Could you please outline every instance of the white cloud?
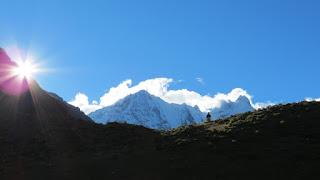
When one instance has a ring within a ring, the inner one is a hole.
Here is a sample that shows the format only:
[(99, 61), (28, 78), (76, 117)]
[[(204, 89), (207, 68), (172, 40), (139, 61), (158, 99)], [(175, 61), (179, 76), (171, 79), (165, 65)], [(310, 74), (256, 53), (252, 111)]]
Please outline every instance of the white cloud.
[(131, 94), (133, 94), (139, 91), (144, 90), (148, 91), (151, 95), (157, 96), (169, 103), (182, 104), (186, 104), (192, 106), (198, 106), (202, 112), (206, 112), (210, 109), (220, 107), (223, 103), (237, 100), (239, 96), (246, 96), (250, 101), (253, 107), (262, 107), (267, 105), (262, 103), (253, 104), (251, 95), (250, 95), (244, 90), (240, 88), (235, 88), (229, 93), (225, 94), (219, 93), (214, 96), (202, 95), (194, 91), (186, 90), (188, 89), (171, 90), (169, 89), (170, 83), (172, 83), (174, 79), (166, 78), (155, 78), (153, 79), (145, 80), (136, 85), (132, 86), (132, 80), (129, 79), (124, 81), (117, 86), (111, 88), (101, 97), (99, 102), (95, 101), (89, 102), (88, 97), (82, 93), (78, 93), (73, 100), (69, 103), (80, 108), (84, 112), (87, 114), (101, 108), (109, 106), (115, 103), (119, 100)]
[(89, 99), (88, 98), (85, 94), (81, 93), (77, 93), (77, 94), (73, 100), (68, 103), (74, 106), (79, 107), (84, 113), (88, 114), (102, 108), (102, 106), (97, 103), (99, 102), (95, 101), (91, 102), (93, 103), (89, 103)]
[(188, 89), (176, 90), (172, 90), (166, 91), (165, 95), (161, 98), (170, 103), (182, 104), (184, 103), (191, 106), (195, 106), (197, 105), (200, 109), (201, 111), (205, 112), (209, 111), (209, 109), (220, 107), (224, 102), (228, 102), (232, 101), (233, 102), (237, 100), (239, 96), (246, 96), (251, 102), (251, 96), (244, 90), (240, 88), (236, 88), (231, 91), (231, 92), (227, 94), (219, 93), (212, 97), (213, 96), (206, 95), (202, 95), (196, 92), (187, 90)]
[(307, 97), (309, 98), (305, 98), (305, 101), (312, 102), (310, 101), (315, 101), (320, 102), (320, 98), (313, 98)]
[(256, 109), (262, 109), (267, 107), (276, 105), (276, 103), (272, 102), (268, 101), (270, 102), (259, 102), (254, 104), (253, 107)]

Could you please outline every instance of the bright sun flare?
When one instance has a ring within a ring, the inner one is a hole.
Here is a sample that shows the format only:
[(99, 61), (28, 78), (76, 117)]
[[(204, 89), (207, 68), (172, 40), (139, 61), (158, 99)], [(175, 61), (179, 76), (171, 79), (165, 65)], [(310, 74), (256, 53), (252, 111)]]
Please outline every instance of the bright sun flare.
[(38, 70), (35, 64), (33, 64), (29, 61), (25, 61), (23, 62), (19, 62), (17, 63), (17, 67), (16, 67), (12, 70), (14, 75), (19, 76), (19, 77), (29, 79), (33, 77), (33, 76)]

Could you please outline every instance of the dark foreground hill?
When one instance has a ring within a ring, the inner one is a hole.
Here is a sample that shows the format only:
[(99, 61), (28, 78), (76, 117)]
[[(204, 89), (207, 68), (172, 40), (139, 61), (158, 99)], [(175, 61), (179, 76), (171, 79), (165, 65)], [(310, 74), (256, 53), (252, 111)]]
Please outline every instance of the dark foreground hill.
[(161, 132), (134, 125), (112, 123), (105, 125), (96, 124), (81, 115), (77, 116), (70, 106), (44, 91), (34, 82), (28, 91), (19, 96), (11, 96), (0, 92), (0, 179), (26, 179), (35, 180), (68, 179), (72, 180), (105, 179), (135, 179), (139, 180), (192, 179), (320, 179), (320, 103), (308, 102), (275, 106), (270, 108), (240, 115), (224, 120), (198, 125), (182, 127), (168, 132)]

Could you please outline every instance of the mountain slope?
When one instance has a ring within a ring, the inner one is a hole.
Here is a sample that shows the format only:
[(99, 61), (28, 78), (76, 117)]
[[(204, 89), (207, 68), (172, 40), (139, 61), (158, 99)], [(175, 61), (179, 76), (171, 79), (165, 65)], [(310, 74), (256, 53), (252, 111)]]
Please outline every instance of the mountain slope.
[(68, 113), (72, 116), (77, 119), (81, 119), (91, 121), (93, 120), (89, 117), (84, 114), (86, 113), (84, 113), (79, 109), (81, 108), (75, 107), (71, 105), (65, 101), (61, 97), (54, 93), (50, 92), (48, 92), (49, 95), (57, 100), (61, 103), (68, 107), (67, 110), (68, 108)]
[(99, 123), (104, 123), (116, 121), (121, 122), (126, 122), (131, 124), (142, 125), (146, 127), (158, 129), (167, 129), (189, 124), (197, 123), (202, 121), (204, 117), (203, 113), (199, 109), (185, 105), (169, 104), (164, 101), (158, 97), (151, 95), (146, 91), (139, 91), (138, 93), (130, 95), (111, 106), (106, 107), (90, 114), (89, 115), (92, 119)]
[[(183, 169), (175, 177), (181, 177), (189, 170), (193, 171), (187, 175), (201, 179), (211, 179), (207, 177), (219, 179), (319, 179), (320, 175), (319, 171), (317, 170), (320, 166), (318, 162), (320, 158), (320, 102), (302, 102), (293, 104), (279, 105), (252, 112), (241, 114), (222, 120), (195, 126), (182, 127), (166, 133), (164, 142), (166, 145), (162, 148), (176, 151), (175, 158), (183, 160), (193, 165), (182, 164), (175, 160), (171, 166)], [(202, 169), (193, 170), (193, 168), (198, 166)], [(180, 157), (188, 157), (192, 155), (192, 158), (184, 159)]]
[(241, 113), (249, 112), (254, 111), (254, 109), (251, 104), (249, 99), (245, 96), (239, 96), (236, 101), (223, 102), (220, 107), (214, 108), (211, 110), (212, 118), (216, 120), (217, 119), (222, 119)]

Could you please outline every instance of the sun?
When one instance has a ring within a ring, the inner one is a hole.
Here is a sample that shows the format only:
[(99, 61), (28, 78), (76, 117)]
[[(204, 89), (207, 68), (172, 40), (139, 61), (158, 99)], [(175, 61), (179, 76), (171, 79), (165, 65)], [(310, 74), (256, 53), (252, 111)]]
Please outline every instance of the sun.
[(16, 49), (10, 53), (8, 53), (0, 48), (0, 91), (10, 95), (15, 95), (13, 96), (19, 95), (29, 90), (36, 82), (36, 76), (41, 73), (47, 72), (47, 69), (43, 69), (43, 60), (41, 57), (41, 63), (39, 63), (38, 58), (36, 58), (29, 53), (21, 52), (20, 49)]
[(17, 66), (12, 69), (12, 72), (14, 76), (19, 76), (19, 77), (24, 79), (28, 79), (28, 80), (34, 76), (38, 71), (39, 70), (36, 65), (31, 62), (33, 61), (25, 60), (27, 61), (23, 61), (17, 62)]

